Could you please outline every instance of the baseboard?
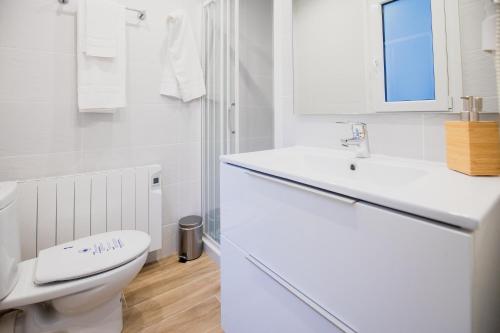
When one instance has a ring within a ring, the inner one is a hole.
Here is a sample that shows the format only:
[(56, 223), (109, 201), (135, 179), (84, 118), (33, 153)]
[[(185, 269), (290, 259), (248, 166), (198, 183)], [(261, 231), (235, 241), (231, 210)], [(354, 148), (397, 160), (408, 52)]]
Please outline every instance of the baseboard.
[(204, 236), (203, 238), (204, 248), (205, 251), (210, 258), (220, 266), (220, 250), (219, 246), (216, 242), (209, 238)]

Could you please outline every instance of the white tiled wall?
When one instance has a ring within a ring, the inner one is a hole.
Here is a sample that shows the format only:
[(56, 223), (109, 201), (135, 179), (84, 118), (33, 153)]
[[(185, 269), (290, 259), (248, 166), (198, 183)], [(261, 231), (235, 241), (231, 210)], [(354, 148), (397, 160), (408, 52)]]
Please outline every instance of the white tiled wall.
[(464, 95), (484, 96), (485, 111), (493, 111), (498, 110), (498, 102), (496, 86), (496, 80), (494, 68), (494, 59), (493, 55), (485, 53), (481, 48), (481, 22), (486, 17), (495, 14), (495, 7), (491, 0), (459, 0), (460, 7), (462, 44), (461, 43), (462, 53), (463, 84)]
[[(345, 116), (336, 115), (318, 116), (297, 115), (293, 113), (293, 78), (291, 0), (275, 0), (275, 18), (276, 22), (275, 33), (279, 37), (275, 43), (277, 78), (275, 86), (277, 102), (280, 111), (276, 113), (275, 139), (277, 146), (307, 145), (341, 149), (340, 138), (351, 136), (349, 128), (345, 125), (335, 123), (339, 121), (362, 121), (368, 124), (372, 153), (409, 158), (436, 161), (445, 161), (445, 142), (444, 121), (458, 119), (457, 114), (434, 114), (412, 113), (377, 114)], [(464, 88), (464, 94), (473, 94), (487, 97), (485, 103), (490, 112), (496, 110), (495, 85), (492, 56), (480, 51), (480, 33), (477, 27), (488, 12), (485, 0), (460, 0), (461, 20), (462, 29), (468, 31), (463, 36), (462, 41)], [(482, 119), (498, 119), (498, 115), (486, 115)]]
[(164, 177), (163, 188), (164, 193), (163, 214), (165, 248), (164, 255), (176, 250), (176, 224), (179, 217), (190, 214), (200, 214), (200, 157), (201, 153), (200, 102), (185, 103), (158, 95), (161, 69), (160, 51), (165, 35), (165, 17), (172, 10), (183, 8), (189, 13), (196, 35), (200, 36), (201, 0), (122, 0), (127, 6), (147, 10), (147, 20), (139, 23), (134, 14), (129, 13), (127, 26), (128, 48), (128, 107), (113, 114), (79, 114), (76, 105), (75, 12), (76, 0), (70, 0), (70, 4), (61, 7), (56, 0), (1, 0), (0, 5), (0, 181), (51, 176), (106, 169), (158, 163), (162, 165)]

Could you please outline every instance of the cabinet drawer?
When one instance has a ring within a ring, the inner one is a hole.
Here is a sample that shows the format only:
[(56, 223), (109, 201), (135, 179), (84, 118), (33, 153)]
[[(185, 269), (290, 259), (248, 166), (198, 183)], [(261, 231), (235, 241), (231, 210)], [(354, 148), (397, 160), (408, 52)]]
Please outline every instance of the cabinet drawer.
[(221, 290), (222, 316), (222, 325), (225, 332), (232, 333), (274, 333), (278, 332), (297, 333), (311, 332), (320, 333), (341, 333), (342, 331), (304, 302), (248, 260), (248, 255), (222, 236), (221, 241), (221, 281), (223, 286)]
[(332, 315), (357, 332), (427, 332), (449, 332), (458, 333), (470, 331), (470, 302), (472, 255), (472, 239), (469, 234), (438, 225), (425, 220), (320, 191), (306, 186), (259, 174), (243, 169), (223, 164), (221, 181), (222, 235), (286, 281)]

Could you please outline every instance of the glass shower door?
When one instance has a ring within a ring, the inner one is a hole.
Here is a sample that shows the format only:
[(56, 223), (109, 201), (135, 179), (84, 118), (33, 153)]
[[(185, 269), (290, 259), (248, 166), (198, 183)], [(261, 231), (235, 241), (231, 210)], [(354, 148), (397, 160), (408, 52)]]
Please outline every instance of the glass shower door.
[(235, 89), (235, 73), (234, 66), (236, 54), (231, 46), (235, 29), (234, 24), (234, 0), (210, 0), (204, 3), (203, 12), (203, 60), (207, 92), (202, 102), (202, 146), (202, 211), (205, 224), (205, 235), (220, 243), (220, 193), (219, 189), (220, 177), (219, 158), (222, 154), (238, 153), (237, 132), (235, 124), (237, 109), (237, 103)]
[(254, 151), (273, 148), (274, 141), (273, 110), (273, 36), (273, 0), (208, 0), (203, 5), (203, 40), (202, 51), (207, 93), (202, 102), (202, 212), (205, 223), (205, 234), (219, 244), (220, 238), (220, 178), (219, 159), (220, 155)]

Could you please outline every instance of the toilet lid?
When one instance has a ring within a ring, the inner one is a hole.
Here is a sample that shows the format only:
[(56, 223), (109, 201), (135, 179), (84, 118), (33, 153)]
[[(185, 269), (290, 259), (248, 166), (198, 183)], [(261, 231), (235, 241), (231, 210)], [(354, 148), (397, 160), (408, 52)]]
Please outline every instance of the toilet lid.
[(135, 259), (148, 250), (151, 240), (149, 235), (140, 231), (126, 230), (128, 231), (117, 231), (94, 235), (49, 248), (41, 251), (38, 256), (33, 280), (35, 284), (43, 284), (60, 281), (65, 281), (77, 279), (97, 274), (123, 265)]

